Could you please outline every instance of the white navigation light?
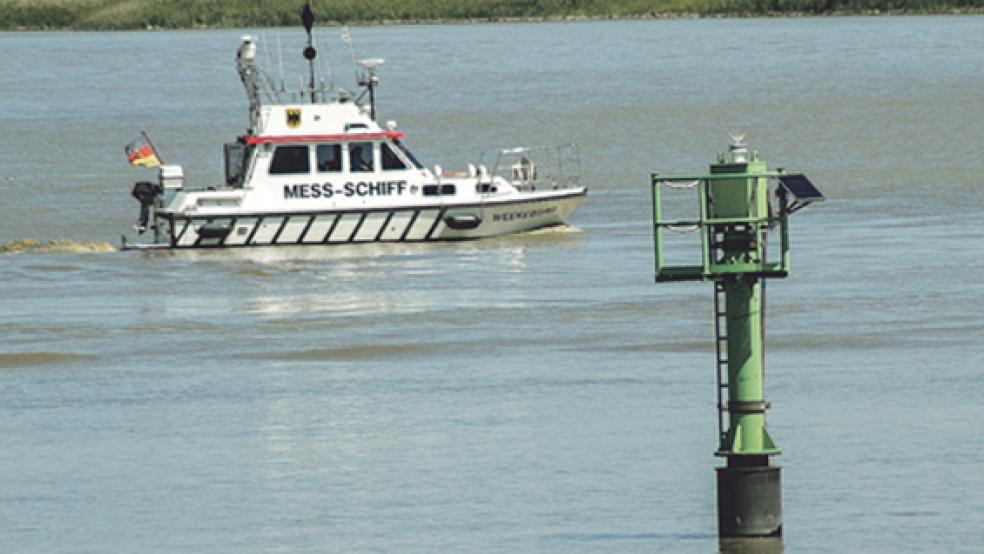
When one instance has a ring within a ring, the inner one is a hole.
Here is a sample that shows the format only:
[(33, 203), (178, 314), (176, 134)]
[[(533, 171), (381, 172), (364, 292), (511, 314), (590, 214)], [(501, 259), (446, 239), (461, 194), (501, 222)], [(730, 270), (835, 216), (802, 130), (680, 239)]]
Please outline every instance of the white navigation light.
[(728, 147), (732, 156), (732, 162), (737, 163), (746, 163), (748, 160), (748, 148), (746, 143), (744, 142), (745, 136), (744, 134), (731, 134), (732, 144)]
[(396, 130), (397, 126), (397, 121), (393, 120), (388, 120), (386, 123), (386, 127), (388, 131), (392, 132)]

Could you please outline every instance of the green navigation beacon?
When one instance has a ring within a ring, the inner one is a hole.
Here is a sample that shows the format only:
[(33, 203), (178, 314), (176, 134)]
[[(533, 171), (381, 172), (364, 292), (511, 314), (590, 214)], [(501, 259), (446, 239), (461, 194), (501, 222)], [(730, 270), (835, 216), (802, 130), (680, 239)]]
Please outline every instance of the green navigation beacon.
[[(727, 155), (719, 153), (717, 163), (711, 164), (709, 174), (682, 176), (652, 174), (656, 271), (656, 281), (713, 281), (714, 287), (719, 445), (715, 454), (726, 459), (726, 466), (717, 468), (718, 525), (720, 538), (782, 537), (780, 467), (769, 465), (769, 458), (781, 452), (765, 427), (765, 413), (769, 405), (764, 396), (764, 300), (763, 279), (786, 277), (789, 270), (788, 215), (811, 203), (823, 200), (823, 196), (803, 174), (767, 170), (767, 164), (747, 148), (742, 137), (735, 137)], [(699, 235), (700, 257), (690, 256), (685, 263), (669, 263), (669, 257), (681, 251), (681, 237), (689, 235), (694, 246)], [(692, 214), (697, 214), (679, 219), (664, 219), (664, 211), (686, 211)]]

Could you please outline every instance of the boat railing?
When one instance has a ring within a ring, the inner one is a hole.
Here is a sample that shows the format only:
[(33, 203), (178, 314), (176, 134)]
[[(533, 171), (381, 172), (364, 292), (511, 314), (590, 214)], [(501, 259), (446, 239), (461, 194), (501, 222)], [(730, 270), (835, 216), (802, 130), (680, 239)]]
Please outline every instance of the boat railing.
[[(554, 146), (532, 147), (518, 147), (502, 149), (495, 152), (495, 158), (491, 174), (501, 177), (511, 183), (517, 190), (530, 191), (560, 190), (579, 186), (581, 169), (579, 148), (576, 142)], [(484, 162), (488, 153), (484, 151), (479, 162)]]

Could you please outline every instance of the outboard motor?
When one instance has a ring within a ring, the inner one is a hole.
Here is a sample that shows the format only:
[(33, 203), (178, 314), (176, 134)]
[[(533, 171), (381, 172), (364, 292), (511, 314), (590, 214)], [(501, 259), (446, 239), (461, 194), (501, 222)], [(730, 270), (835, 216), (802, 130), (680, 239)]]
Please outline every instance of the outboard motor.
[(143, 234), (146, 230), (149, 218), (150, 207), (154, 204), (156, 198), (163, 193), (160, 185), (152, 182), (143, 181), (141, 182), (136, 182), (130, 194), (141, 203), (137, 229), (139, 234)]

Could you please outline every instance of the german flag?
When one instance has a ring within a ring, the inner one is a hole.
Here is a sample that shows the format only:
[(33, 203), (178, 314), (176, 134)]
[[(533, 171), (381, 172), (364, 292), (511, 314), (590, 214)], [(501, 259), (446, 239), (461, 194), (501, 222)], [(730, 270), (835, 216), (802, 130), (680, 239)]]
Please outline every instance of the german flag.
[(125, 147), (125, 152), (128, 161), (132, 166), (153, 167), (159, 167), (161, 163), (156, 151), (145, 134), (142, 134), (140, 138), (136, 139)]

